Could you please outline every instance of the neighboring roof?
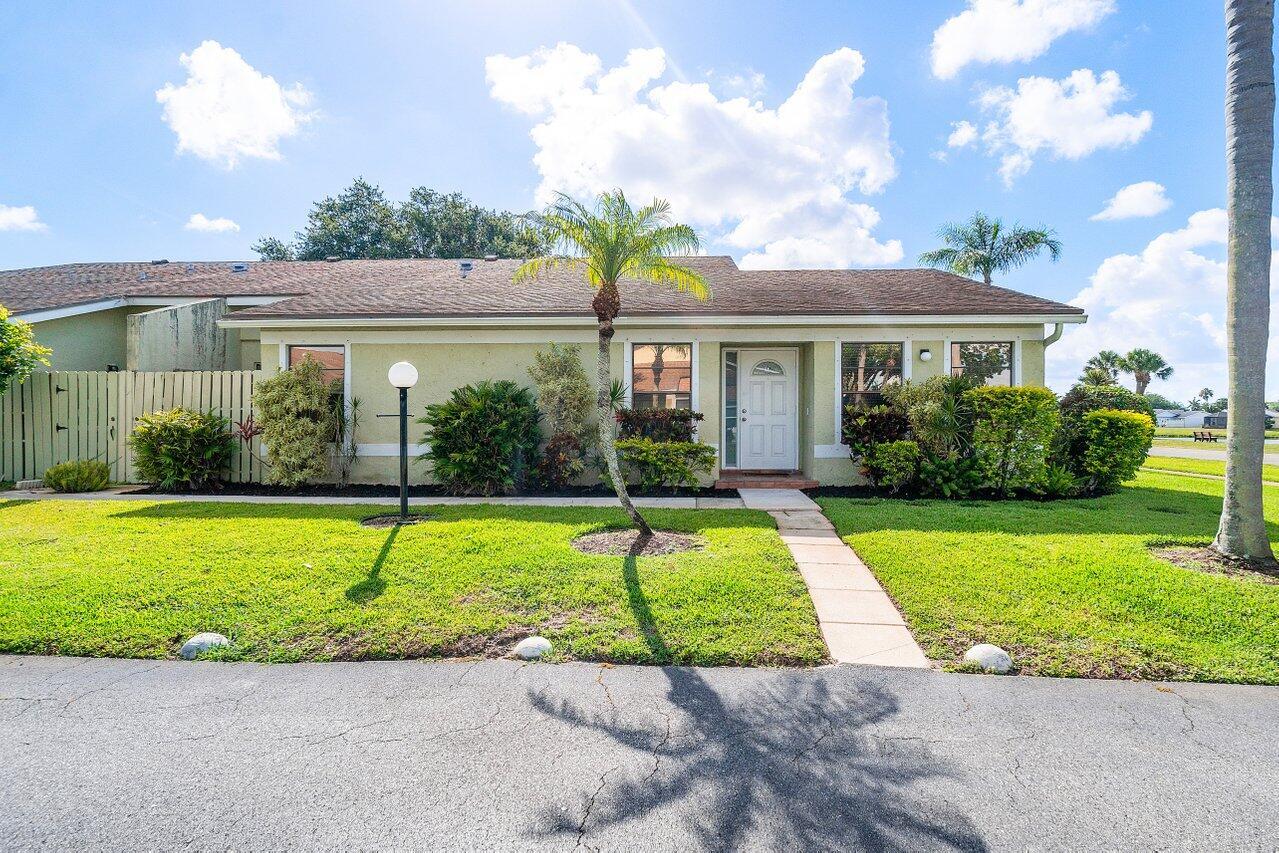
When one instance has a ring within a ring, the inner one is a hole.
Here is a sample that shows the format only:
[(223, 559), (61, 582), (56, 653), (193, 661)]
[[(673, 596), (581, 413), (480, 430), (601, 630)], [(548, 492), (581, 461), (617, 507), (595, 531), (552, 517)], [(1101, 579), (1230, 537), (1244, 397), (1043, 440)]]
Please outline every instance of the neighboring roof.
[[(252, 262), (244, 272), (233, 272), (231, 262), (79, 264), (0, 272), (0, 302), (16, 314), (60, 308), (114, 298), (147, 297), (286, 296), (290, 298), (236, 312), (236, 320), (256, 319), (529, 316), (590, 316), (588, 292), (579, 272), (556, 270), (535, 282), (516, 285), (510, 280), (520, 260), (475, 261), (467, 278), (461, 277), (458, 260), (419, 259), (324, 262)], [(671, 288), (646, 285), (622, 288), (623, 315), (769, 316), (800, 315), (1083, 315), (1080, 308), (930, 269), (788, 270), (741, 270), (729, 256), (700, 256), (679, 259), (709, 280), (713, 298), (702, 303)]]

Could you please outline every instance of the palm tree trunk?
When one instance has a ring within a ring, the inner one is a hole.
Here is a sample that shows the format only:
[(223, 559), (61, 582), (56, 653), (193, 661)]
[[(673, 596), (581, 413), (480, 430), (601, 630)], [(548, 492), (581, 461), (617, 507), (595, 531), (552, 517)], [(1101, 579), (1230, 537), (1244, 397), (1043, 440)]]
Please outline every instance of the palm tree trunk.
[(1143, 377), (1142, 373), (1136, 373), (1135, 377), (1136, 393), (1143, 397), (1150, 381), (1149, 375)]
[(611, 319), (599, 317), (597, 375), (598, 390), (597, 403), (597, 432), (598, 452), (605, 461), (610, 479), (621, 505), (642, 537), (650, 537), (653, 533), (652, 529), (630, 500), (621, 472), (615, 443), (615, 421), (609, 400), (609, 391), (611, 384), (611, 360), (610, 347), (614, 332)]
[(1227, 48), (1227, 79), (1226, 102), (1229, 235), (1226, 318), (1229, 418), (1225, 490), (1220, 525), (1213, 547), (1225, 555), (1253, 560), (1274, 561), (1262, 509), (1262, 467), (1264, 451), (1264, 381), (1268, 341), (1273, 158), (1274, 138), (1275, 84), (1273, 47), (1274, 0), (1226, 0)]

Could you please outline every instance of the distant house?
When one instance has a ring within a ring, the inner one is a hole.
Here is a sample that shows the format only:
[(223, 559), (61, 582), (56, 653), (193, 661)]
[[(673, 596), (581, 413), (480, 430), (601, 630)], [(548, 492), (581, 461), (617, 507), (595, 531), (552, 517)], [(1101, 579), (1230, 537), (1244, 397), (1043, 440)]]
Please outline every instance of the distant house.
[[(53, 348), (53, 369), (85, 370), (284, 369), (310, 356), (373, 412), (393, 411), (395, 404), (386, 369), (399, 360), (414, 362), (423, 378), (409, 394), (414, 411), (465, 384), (485, 379), (510, 379), (526, 385), (534, 353), (551, 341), (581, 344), (587, 373), (595, 373), (596, 324), (586, 284), (573, 272), (557, 272), (534, 283), (512, 283), (519, 261), (418, 259), (311, 262), (81, 264), (0, 272), (0, 304), (34, 325), (37, 340)], [(612, 350), (614, 374), (625, 383), (628, 407), (693, 408), (703, 414), (699, 438), (719, 450), (719, 470), (793, 470), (824, 484), (855, 482), (858, 473), (840, 433), (845, 406), (875, 404), (887, 385), (942, 375), (979, 375), (988, 385), (1044, 385), (1046, 347), (1059, 338), (1063, 325), (1086, 321), (1080, 308), (929, 269), (743, 270), (726, 255), (680, 258), (707, 279), (712, 297), (703, 303), (669, 288), (625, 282)], [(356, 478), (377, 483), (394, 480), (398, 437), (393, 423), (370, 418), (360, 429)]]
[[(1205, 429), (1226, 429), (1228, 421), (1227, 412), (1207, 412), (1199, 410), (1185, 410), (1155, 409), (1156, 423), (1158, 427)], [(1266, 409), (1266, 421), (1268, 427), (1279, 421), (1279, 412)]]

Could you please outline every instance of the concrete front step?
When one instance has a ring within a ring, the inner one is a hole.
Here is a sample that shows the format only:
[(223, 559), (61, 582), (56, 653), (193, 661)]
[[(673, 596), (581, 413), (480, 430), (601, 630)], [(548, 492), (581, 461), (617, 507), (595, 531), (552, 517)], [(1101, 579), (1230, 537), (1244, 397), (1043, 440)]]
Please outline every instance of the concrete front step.
[(769, 489), (808, 489), (815, 488), (819, 485), (818, 481), (803, 476), (797, 472), (746, 472), (730, 471), (721, 473), (721, 477), (713, 486), (718, 489), (737, 489), (746, 488)]

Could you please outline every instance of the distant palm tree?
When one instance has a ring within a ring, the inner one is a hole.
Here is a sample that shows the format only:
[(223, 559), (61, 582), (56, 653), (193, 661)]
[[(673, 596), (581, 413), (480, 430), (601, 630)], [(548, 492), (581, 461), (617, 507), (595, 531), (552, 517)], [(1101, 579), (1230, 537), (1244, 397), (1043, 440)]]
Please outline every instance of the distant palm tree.
[(1091, 371), (1105, 372), (1110, 378), (1110, 382), (1096, 382), (1091, 384), (1115, 384), (1122, 369), (1122, 358), (1117, 352), (1109, 350), (1103, 350), (1088, 360), (1084, 366), (1085, 374)]
[(709, 285), (698, 272), (672, 261), (670, 257), (695, 253), (700, 245), (696, 233), (687, 225), (673, 223), (668, 202), (658, 199), (638, 210), (633, 209), (619, 188), (599, 195), (591, 209), (563, 194), (541, 214), (532, 219), (551, 254), (525, 261), (514, 273), (514, 282), (533, 280), (557, 268), (578, 271), (595, 292), (591, 305), (598, 321), (597, 384), (598, 450), (623, 508), (643, 537), (652, 536), (652, 529), (630, 500), (620, 469), (616, 449), (610, 347), (614, 332), (613, 322), (621, 310), (621, 281), (671, 286), (700, 300), (709, 299)]
[(1274, 0), (1225, 0), (1227, 47), (1225, 104), (1228, 217), (1226, 315), (1228, 396), (1230, 416), (1222, 513), (1213, 548), (1229, 557), (1274, 563), (1262, 501), (1265, 413), (1264, 391), (1270, 316), (1271, 228), (1273, 201), (1274, 124), (1276, 102), (1274, 56)]
[(971, 277), (980, 273), (985, 284), (992, 284), (992, 274), (1020, 267), (1036, 257), (1041, 251), (1046, 250), (1054, 263), (1060, 257), (1062, 246), (1051, 229), (1027, 229), (1015, 224), (1006, 228), (1000, 219), (988, 217), (980, 212), (975, 212), (969, 221), (962, 223), (947, 223), (936, 234), (947, 247), (922, 253), (918, 261), (925, 266), (947, 269), (957, 274)]
[(1199, 391), (1195, 398), (1195, 402), (1199, 408), (1206, 408), (1213, 400), (1215, 396), (1215, 392), (1210, 388), (1205, 387)]
[(1137, 393), (1143, 396), (1153, 378), (1167, 380), (1174, 372), (1173, 367), (1166, 362), (1162, 356), (1149, 349), (1139, 348), (1132, 350), (1121, 358), (1119, 365), (1121, 371), (1134, 375)]
[(1117, 384), (1116, 378), (1106, 369), (1095, 366), (1086, 366), (1078, 380), (1082, 384), (1093, 386), (1112, 386)]

